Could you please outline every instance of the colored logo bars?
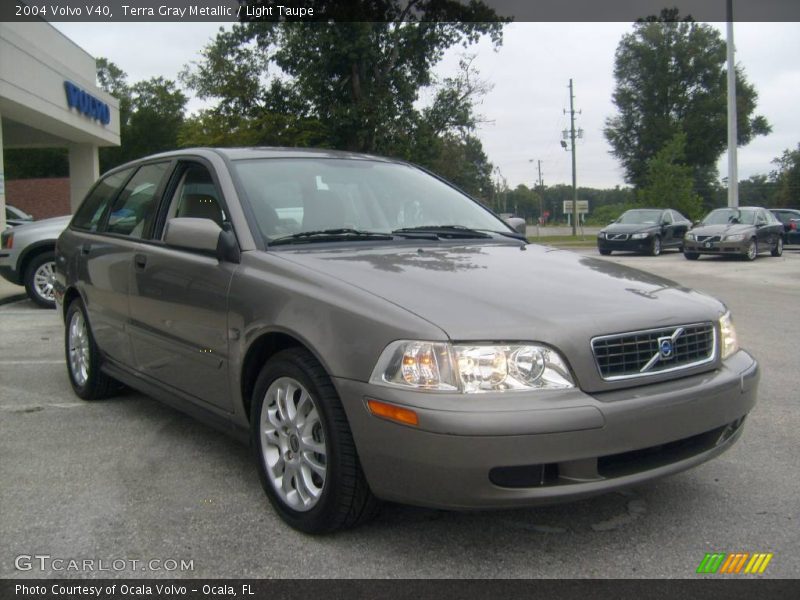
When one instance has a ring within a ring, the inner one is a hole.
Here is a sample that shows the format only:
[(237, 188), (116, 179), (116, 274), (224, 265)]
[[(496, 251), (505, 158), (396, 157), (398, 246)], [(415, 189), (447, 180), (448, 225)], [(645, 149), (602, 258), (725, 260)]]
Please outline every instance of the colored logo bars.
[(696, 571), (699, 574), (763, 574), (769, 563), (773, 557), (773, 553), (706, 553)]

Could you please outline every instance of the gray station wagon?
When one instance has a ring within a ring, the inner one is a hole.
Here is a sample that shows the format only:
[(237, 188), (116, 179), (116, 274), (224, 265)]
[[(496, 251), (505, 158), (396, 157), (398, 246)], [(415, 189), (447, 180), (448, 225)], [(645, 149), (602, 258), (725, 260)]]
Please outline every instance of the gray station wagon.
[(319, 150), (259, 149), (195, 149), (157, 155), (113, 169), (93, 187), (57, 244), (55, 289), (64, 319), (68, 374), (77, 396), (90, 400), (113, 394), (120, 381), (241, 437), (252, 445), (266, 494), (279, 515), (291, 526), (307, 532), (325, 532), (355, 525), (374, 513), (380, 499), (453, 510), (518, 507), (586, 497), (674, 473), (706, 461), (732, 446), (756, 400), (759, 366), (738, 344), (730, 314), (721, 302), (662, 278), (597, 259), (531, 244), (485, 207), (419, 167), (383, 158)]

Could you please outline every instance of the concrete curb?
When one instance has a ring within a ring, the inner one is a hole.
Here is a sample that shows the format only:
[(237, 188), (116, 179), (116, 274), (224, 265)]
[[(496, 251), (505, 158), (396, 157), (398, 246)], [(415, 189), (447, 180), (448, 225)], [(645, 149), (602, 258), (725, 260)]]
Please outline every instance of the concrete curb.
[(8, 304), (27, 299), (27, 294), (16, 294), (18, 295), (7, 296), (9, 297), (0, 298), (0, 305)]

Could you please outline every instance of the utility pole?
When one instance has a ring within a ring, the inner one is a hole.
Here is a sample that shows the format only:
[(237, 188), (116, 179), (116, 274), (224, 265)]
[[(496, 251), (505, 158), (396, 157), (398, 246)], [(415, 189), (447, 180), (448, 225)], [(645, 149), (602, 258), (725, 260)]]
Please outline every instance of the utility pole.
[[(575, 117), (576, 113), (574, 106), (573, 79), (569, 79), (570, 103), (570, 129), (563, 132), (565, 138), (569, 137), (570, 143), (570, 148), (567, 148), (567, 143), (562, 140), (561, 145), (565, 150), (571, 150), (572, 162), (572, 185), (573, 189), (572, 212), (572, 235), (577, 236), (577, 222), (578, 218), (577, 209), (577, 194), (576, 171), (576, 148), (575, 139), (583, 136), (583, 131), (575, 129)], [(568, 112), (565, 109), (564, 113)]]
[(573, 191), (572, 214), (572, 235), (577, 236), (577, 221), (578, 217), (577, 210), (577, 196), (576, 173), (576, 148), (575, 141), (576, 137), (575, 122), (574, 97), (573, 88), (573, 81), (570, 77), (569, 83), (570, 97), (570, 135), (571, 145), (572, 167), (572, 181)]
[(544, 191), (544, 187), (542, 177), (541, 164), (542, 160), (538, 160), (538, 183), (540, 202), (540, 224), (545, 224), (544, 209), (544, 201), (543, 197)]
[(739, 207), (738, 192), (737, 143), (738, 142), (737, 125), (736, 90), (736, 80), (734, 56), (733, 11), (732, 0), (727, 0), (727, 99), (728, 143), (728, 207)]

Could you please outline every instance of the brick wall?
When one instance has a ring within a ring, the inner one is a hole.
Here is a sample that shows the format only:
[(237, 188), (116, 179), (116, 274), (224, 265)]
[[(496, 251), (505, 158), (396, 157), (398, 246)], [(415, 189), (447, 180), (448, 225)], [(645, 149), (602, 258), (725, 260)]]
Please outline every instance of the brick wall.
[(70, 199), (69, 178), (41, 178), (39, 179), (30, 179), (8, 180), (5, 183), (6, 203), (14, 206), (33, 216), (36, 220), (70, 214)]

